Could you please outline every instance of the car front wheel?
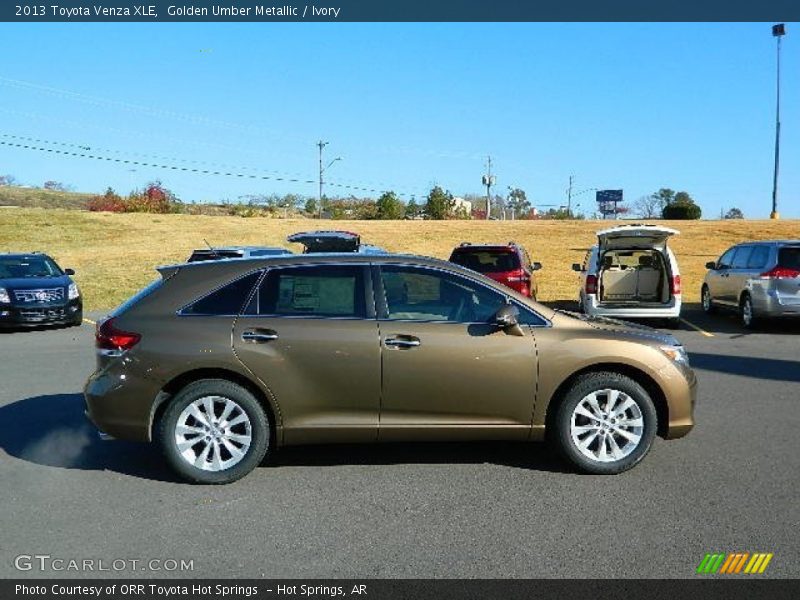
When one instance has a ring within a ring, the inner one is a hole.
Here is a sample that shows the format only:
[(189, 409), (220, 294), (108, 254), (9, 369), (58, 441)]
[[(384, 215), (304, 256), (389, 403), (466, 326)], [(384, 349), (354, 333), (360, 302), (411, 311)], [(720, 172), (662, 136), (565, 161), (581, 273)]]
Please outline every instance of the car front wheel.
[(270, 429), (266, 414), (257, 400), (250, 391), (232, 382), (224, 380), (209, 379), (193, 382), (184, 388), (171, 400), (158, 424), (155, 437), (171, 467), (183, 478), (193, 483), (212, 484), (230, 483), (243, 477), (261, 463), (269, 447)]
[(554, 439), (562, 456), (580, 471), (592, 474), (616, 474), (630, 469), (643, 459), (651, 447), (657, 428), (657, 416), (652, 400), (644, 388), (627, 376), (612, 372), (589, 373), (578, 378), (568, 391), (558, 409), (552, 425), (556, 428)]
[(701, 297), (702, 307), (705, 313), (710, 314), (716, 313), (716, 308), (713, 304), (708, 286), (704, 285), (701, 291)]

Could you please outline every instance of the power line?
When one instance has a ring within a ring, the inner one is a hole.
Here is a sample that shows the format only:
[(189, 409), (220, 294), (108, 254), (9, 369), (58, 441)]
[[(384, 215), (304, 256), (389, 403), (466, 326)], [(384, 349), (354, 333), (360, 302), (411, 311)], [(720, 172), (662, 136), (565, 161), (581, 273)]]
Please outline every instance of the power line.
[[(263, 180), (307, 184), (316, 184), (318, 180), (284, 176), (268, 175), (261, 175), (212, 169), (206, 169), (170, 164), (166, 164), (127, 158), (106, 156), (92, 151), (90, 146), (70, 142), (37, 140), (36, 138), (0, 133), (0, 137), (16, 139), (21, 141), (8, 141), (0, 140), (0, 145), (9, 147), (71, 157), (102, 161), (113, 163), (162, 169), (187, 173), (255, 180)], [(326, 181), (325, 185), (345, 190), (372, 193), (383, 193), (390, 190)], [(397, 190), (400, 195), (414, 196), (415, 194)], [(46, 144), (57, 147), (48, 147), (40, 144)], [(32, 143), (23, 143), (36, 140)]]

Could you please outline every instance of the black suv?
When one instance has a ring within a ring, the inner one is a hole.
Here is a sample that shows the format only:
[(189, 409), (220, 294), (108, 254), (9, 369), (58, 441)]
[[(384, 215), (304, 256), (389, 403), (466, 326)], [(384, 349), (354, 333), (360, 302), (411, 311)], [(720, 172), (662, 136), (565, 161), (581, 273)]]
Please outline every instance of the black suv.
[(51, 257), (38, 252), (28, 254), (14, 253), (0, 253), (0, 325), (13, 327), (52, 324), (80, 325), (82, 321), (82, 301), (78, 287), (69, 276), (75, 273), (70, 269), (62, 270)]

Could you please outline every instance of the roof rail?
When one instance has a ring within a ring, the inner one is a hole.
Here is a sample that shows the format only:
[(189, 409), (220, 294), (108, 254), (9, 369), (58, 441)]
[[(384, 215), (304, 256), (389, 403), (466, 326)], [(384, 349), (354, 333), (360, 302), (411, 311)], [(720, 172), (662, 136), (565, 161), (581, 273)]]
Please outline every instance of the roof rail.
[(471, 246), (471, 242), (463, 241), (459, 244), (459, 247)]

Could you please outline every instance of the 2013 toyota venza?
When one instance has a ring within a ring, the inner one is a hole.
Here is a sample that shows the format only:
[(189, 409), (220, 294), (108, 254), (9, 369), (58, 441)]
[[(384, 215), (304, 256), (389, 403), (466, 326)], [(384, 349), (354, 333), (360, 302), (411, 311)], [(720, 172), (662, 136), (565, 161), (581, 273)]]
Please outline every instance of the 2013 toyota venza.
[(644, 459), (656, 435), (679, 439), (692, 429), (696, 382), (683, 348), (675, 338), (649, 328), (555, 311), (475, 272), (437, 259), (398, 255), (308, 254), (175, 265), (159, 269), (161, 277), (97, 324), (98, 363), (85, 388), (88, 418), (107, 436), (159, 443), (169, 464), (186, 480), (201, 483), (227, 483), (246, 475), (277, 447), (289, 444), (441, 440), (550, 440), (575, 468), (592, 474), (620, 473)]

